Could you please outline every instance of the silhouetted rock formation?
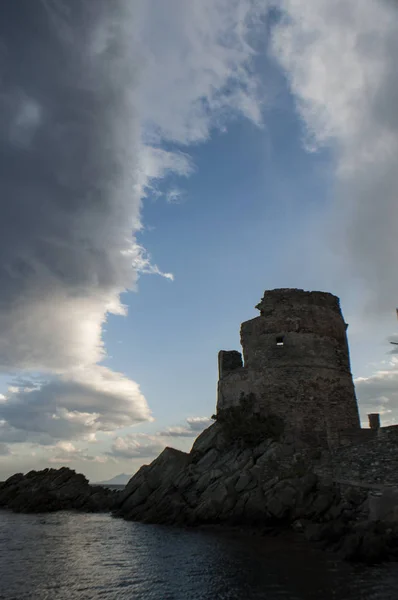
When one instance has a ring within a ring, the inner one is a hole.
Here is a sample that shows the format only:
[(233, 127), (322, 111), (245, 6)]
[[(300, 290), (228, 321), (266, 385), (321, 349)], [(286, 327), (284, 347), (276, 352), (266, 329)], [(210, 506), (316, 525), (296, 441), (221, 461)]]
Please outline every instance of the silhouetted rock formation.
[(85, 476), (65, 467), (58, 469), (45, 469), (41, 471), (32, 471), (24, 475), (20, 473), (12, 476), (0, 485), (0, 507), (11, 509), (15, 512), (31, 513), (50, 512), (61, 510), (75, 510), (91, 512), (109, 511), (114, 507), (117, 493), (100, 486), (91, 486)]
[(220, 351), (219, 356), (219, 377), (216, 422), (198, 437), (189, 454), (168, 447), (148, 466), (144, 466), (134, 475), (118, 498), (115, 514), (124, 518), (146, 522), (190, 525), (205, 524), (233, 524), (255, 526), (261, 531), (277, 526), (288, 526), (302, 532), (307, 538), (340, 551), (345, 558), (370, 562), (398, 556), (398, 428), (361, 429), (350, 365), (345, 323), (340, 310), (339, 299), (331, 294), (282, 289), (266, 292), (259, 306), (260, 316), (242, 324), (241, 333), (244, 361), (238, 351)]
[(226, 439), (222, 424), (216, 422), (199, 436), (189, 454), (168, 447), (148, 466), (143, 466), (132, 478), (118, 498), (115, 514), (126, 519), (152, 523), (184, 525), (220, 524), (246, 526), (254, 526), (261, 532), (267, 533), (270, 529), (289, 526), (303, 533), (308, 539), (339, 552), (346, 559), (373, 562), (389, 558), (398, 558), (398, 521), (395, 509), (398, 498), (393, 492), (372, 496), (366, 488), (337, 484), (327, 475), (333, 458), (328, 450), (299, 446), (295, 443), (269, 438), (255, 445), (248, 445), (239, 439), (232, 443)]

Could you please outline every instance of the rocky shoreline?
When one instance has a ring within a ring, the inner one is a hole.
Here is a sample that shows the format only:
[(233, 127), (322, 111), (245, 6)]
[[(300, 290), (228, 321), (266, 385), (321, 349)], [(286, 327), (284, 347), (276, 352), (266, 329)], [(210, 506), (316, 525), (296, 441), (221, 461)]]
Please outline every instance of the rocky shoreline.
[(398, 559), (398, 520), (396, 516), (397, 496), (393, 488), (388, 496), (372, 496), (368, 489), (340, 485), (322, 474), (331, 460), (328, 450), (308, 447), (285, 439), (267, 439), (258, 444), (246, 445), (240, 440), (233, 443), (227, 440), (222, 424), (216, 422), (198, 437), (189, 455), (168, 447), (150, 465), (141, 467), (118, 497), (115, 515), (127, 519), (144, 522), (188, 526), (222, 525), (248, 529), (260, 535), (271, 535), (290, 528), (303, 535), (310, 541), (336, 552), (344, 559), (371, 563)]
[(351, 373), (345, 323), (338, 298), (331, 294), (293, 289), (267, 290), (258, 306), (260, 316), (243, 323), (240, 330), (243, 356), (237, 351), (220, 351), (217, 408), (214, 423), (199, 435), (188, 454), (168, 447), (149, 465), (144, 465), (130, 480), (123, 491), (112, 491), (102, 486), (91, 486), (86, 478), (65, 467), (14, 475), (0, 486), (0, 506), (18, 512), (45, 512), (58, 510), (109, 511), (121, 518), (149, 523), (189, 526), (218, 526), (242, 528), (264, 535), (290, 530), (302, 535), (308, 540), (336, 552), (345, 559), (370, 563), (398, 558), (398, 426), (380, 427), (379, 414), (370, 414), (370, 429), (362, 429)]
[(110, 512), (117, 517), (147, 523), (228, 530), (258, 536), (273, 536), (293, 532), (319, 547), (336, 552), (341, 559), (371, 563), (398, 559), (398, 493), (394, 487), (389, 488), (387, 493), (374, 495), (371, 488), (338, 484), (325, 475), (330, 469), (331, 454), (323, 448), (315, 448), (290, 440), (271, 437), (258, 443), (247, 443), (241, 439), (231, 442), (222, 423), (216, 422), (198, 437), (189, 454), (168, 447), (149, 465), (144, 465), (131, 479), (123, 491), (114, 491), (101, 486), (92, 486), (84, 476), (66, 467), (14, 475), (0, 485), (0, 507), (23, 513), (43, 513), (64, 510), (73, 510), (85, 512)]
[(242, 353), (235, 350), (220, 350), (218, 357), (219, 376), (215, 422), (198, 437), (189, 454), (168, 448), (148, 466), (144, 466), (134, 475), (118, 498), (115, 514), (126, 519), (189, 526), (218, 525), (244, 527), (266, 534), (286, 529), (301, 533), (310, 541), (334, 550), (345, 559), (372, 562), (398, 558), (398, 426), (380, 427), (380, 414), (370, 414), (370, 429), (362, 429), (350, 365), (347, 328), (337, 296), (327, 293), (284, 288), (266, 291), (257, 308), (261, 315), (242, 323), (240, 333)]
[(75, 510), (87, 512), (95, 512), (110, 511), (116, 506), (117, 493), (103, 487), (90, 485), (85, 476), (65, 467), (58, 469), (46, 469), (39, 471), (31, 471), (24, 475), (20, 473), (13, 475), (0, 485), (0, 508), (6, 508), (15, 512), (30, 513), (52, 512), (62, 510)]

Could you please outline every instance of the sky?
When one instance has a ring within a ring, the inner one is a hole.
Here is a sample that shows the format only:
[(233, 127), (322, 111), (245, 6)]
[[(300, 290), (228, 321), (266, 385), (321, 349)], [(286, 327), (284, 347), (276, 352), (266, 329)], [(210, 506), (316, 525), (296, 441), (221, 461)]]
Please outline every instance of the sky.
[(0, 38), (0, 480), (17, 471), (68, 465), (95, 481), (134, 472), (168, 445), (187, 451), (215, 412), (218, 350), (239, 348), (239, 323), (256, 316), (255, 306), (266, 289), (291, 287), (329, 291), (339, 296), (348, 328), (352, 368), (364, 427), (369, 412), (380, 412), (383, 425), (398, 423), (398, 356), (390, 342), (398, 339), (397, 222), (398, 156), (398, 6), (391, 0), (246, 0), (44, 0), (3, 0)]

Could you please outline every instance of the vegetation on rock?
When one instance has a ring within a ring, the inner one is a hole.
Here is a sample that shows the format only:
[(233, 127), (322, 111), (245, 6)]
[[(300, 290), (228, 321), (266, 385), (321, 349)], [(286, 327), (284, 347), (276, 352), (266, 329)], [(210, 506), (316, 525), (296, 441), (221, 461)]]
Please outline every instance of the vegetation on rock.
[(242, 394), (240, 400), (240, 404), (218, 412), (216, 419), (222, 426), (225, 437), (228, 442), (240, 442), (244, 445), (249, 446), (254, 446), (260, 443), (266, 439), (279, 440), (284, 432), (284, 423), (282, 419), (276, 415), (270, 414), (266, 416), (254, 414), (253, 409), (255, 402), (255, 395), (251, 393), (246, 395)]

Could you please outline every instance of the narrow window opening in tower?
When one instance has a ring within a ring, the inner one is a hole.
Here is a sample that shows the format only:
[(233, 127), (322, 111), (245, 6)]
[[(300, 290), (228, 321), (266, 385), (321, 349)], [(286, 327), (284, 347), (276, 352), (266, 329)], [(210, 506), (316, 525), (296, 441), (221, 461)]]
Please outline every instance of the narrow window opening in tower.
[(276, 345), (279, 346), (283, 346), (284, 344), (284, 336), (278, 336), (276, 339)]

